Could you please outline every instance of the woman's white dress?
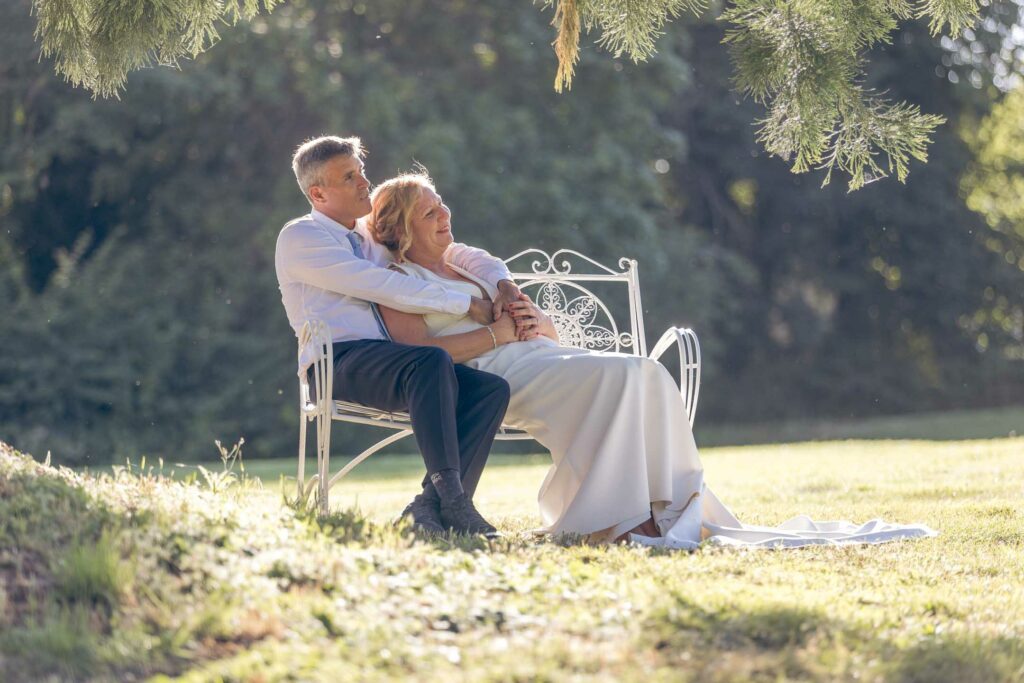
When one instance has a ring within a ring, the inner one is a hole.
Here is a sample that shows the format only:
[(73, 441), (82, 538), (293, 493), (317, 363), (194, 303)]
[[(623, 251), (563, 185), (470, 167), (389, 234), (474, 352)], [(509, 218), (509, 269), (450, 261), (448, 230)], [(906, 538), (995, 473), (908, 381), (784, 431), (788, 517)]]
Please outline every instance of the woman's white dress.
[[(750, 545), (800, 545), (841, 542), (871, 542), (935, 534), (923, 526), (896, 526), (875, 521), (859, 526), (844, 522), (816, 523), (801, 516), (774, 528), (742, 525), (704, 484), (702, 466), (678, 388), (665, 367), (649, 358), (563, 347), (546, 338), (500, 346), (466, 363), (469, 367), (499, 375), (509, 382), (512, 394), (504, 422), (523, 429), (551, 452), (553, 462), (538, 495), (543, 532), (584, 534), (597, 541), (614, 539), (653, 515), (663, 538), (632, 537), (639, 542), (688, 549), (709, 538), (716, 543)], [(458, 271), (480, 285), (444, 278), (415, 264), (402, 263), (401, 271), (478, 297), (481, 289), (494, 299), (495, 288), (464, 271)], [(424, 316), (430, 336), (443, 336), (472, 331), (481, 326), (464, 315), (430, 314)]]

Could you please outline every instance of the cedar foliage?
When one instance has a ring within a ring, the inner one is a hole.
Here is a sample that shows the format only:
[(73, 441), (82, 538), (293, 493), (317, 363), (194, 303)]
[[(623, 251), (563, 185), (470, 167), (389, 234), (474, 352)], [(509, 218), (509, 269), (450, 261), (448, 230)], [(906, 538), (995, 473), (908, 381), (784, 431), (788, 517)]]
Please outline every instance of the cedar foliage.
[[(927, 146), (942, 117), (923, 113), (913, 103), (893, 102), (863, 86), (866, 51), (889, 41), (901, 21), (926, 19), (933, 35), (948, 31), (956, 36), (978, 18), (979, 0), (729, 0), (720, 17), (730, 26), (725, 38), (731, 49), (736, 87), (768, 108), (767, 115), (760, 120), (759, 140), (766, 150), (791, 162), (792, 171), (799, 173), (815, 168), (826, 169), (825, 185), (837, 169), (849, 176), (849, 190), (893, 174), (904, 183), (911, 159), (927, 161)], [(103, 97), (115, 96), (123, 89), (129, 72), (155, 64), (176, 66), (182, 58), (195, 57), (219, 40), (218, 27), (272, 12), (278, 0), (33, 0), (42, 55), (54, 58), (56, 70), (72, 83)], [(555, 90), (571, 88), (582, 33), (598, 32), (598, 45), (614, 55), (642, 61), (652, 57), (666, 22), (687, 11), (699, 12), (707, 8), (705, 0), (544, 0), (541, 5), (554, 8), (555, 50), (558, 60)]]

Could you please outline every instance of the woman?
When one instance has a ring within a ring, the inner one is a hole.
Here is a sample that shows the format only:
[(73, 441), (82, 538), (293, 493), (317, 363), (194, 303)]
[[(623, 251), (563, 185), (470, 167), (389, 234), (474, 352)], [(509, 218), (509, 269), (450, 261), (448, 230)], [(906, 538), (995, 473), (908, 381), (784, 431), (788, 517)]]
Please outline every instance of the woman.
[[(691, 548), (709, 535), (725, 542), (802, 544), (834, 541), (843, 529), (814, 527), (805, 529), (744, 527), (703, 485), (702, 468), (680, 395), (672, 377), (660, 363), (642, 357), (561, 347), (552, 321), (529, 300), (511, 304), (510, 313), (491, 326), (481, 326), (465, 316), (442, 314), (414, 315), (382, 307), (381, 312), (393, 339), (400, 343), (438, 346), (450, 352), (455, 362), (502, 376), (511, 386), (511, 398), (504, 422), (524, 429), (551, 452), (554, 461), (538, 495), (545, 532), (581, 534), (596, 542), (629, 539), (649, 544)], [(477, 296), (495, 297), (492, 286), (445, 262), (444, 252), (453, 241), (449, 212), (426, 174), (407, 174), (382, 183), (372, 194), (372, 224), (375, 238), (392, 252), (397, 270)], [(931, 533), (925, 527), (853, 529), (845, 530), (867, 532), (869, 537), (854, 536), (854, 540), (879, 540)]]

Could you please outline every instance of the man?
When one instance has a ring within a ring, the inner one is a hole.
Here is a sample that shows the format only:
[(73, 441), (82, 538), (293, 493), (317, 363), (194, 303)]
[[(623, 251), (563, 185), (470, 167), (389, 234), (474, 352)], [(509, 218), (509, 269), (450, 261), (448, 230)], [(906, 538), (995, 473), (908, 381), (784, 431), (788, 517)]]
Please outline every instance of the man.
[[(327, 324), (332, 334), (334, 361), (334, 398), (386, 410), (407, 410), (428, 472), (421, 491), (405, 510), (418, 530), (434, 533), (450, 529), (460, 532), (493, 535), (497, 530), (477, 512), (471, 500), (509, 400), (509, 385), (500, 377), (454, 364), (448, 353), (438, 348), (403, 345), (391, 342), (375, 305), (380, 304), (411, 313), (468, 313), (476, 321), (487, 325), (502, 314), (503, 306), (521, 296), (504, 264), (483, 251), (454, 243), (445, 256), (449, 261), (496, 285), (500, 294), (493, 303), (386, 269), (389, 252), (371, 239), (365, 219), (370, 212), (369, 185), (363, 171), (363, 150), (359, 139), (328, 136), (309, 140), (299, 147), (293, 158), (293, 169), (300, 188), (312, 206), (311, 213), (285, 224), (277, 240), (275, 263), (282, 298), (290, 323), (298, 336), (305, 319), (318, 318)], [(300, 358), (299, 375), (307, 371), (311, 359)]]

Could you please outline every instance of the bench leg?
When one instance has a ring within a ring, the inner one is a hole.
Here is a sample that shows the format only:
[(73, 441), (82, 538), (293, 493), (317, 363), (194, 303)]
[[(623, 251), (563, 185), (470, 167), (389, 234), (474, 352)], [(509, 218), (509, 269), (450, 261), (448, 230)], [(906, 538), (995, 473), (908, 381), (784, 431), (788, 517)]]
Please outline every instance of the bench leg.
[[(317, 473), (309, 483), (311, 487), (315, 483), (317, 487), (317, 500), (320, 514), (325, 515), (329, 512), (329, 490), (339, 481), (365, 460), (385, 447), (414, 433), (409, 429), (399, 431), (373, 445), (348, 462), (339, 472), (330, 477), (330, 445), (332, 420), (329, 416), (317, 415), (315, 419), (317, 442)], [(300, 414), (300, 427), (297, 480), (297, 499), (302, 500), (307, 493), (304, 483), (304, 467), (306, 443), (307, 418)]]
[(330, 413), (325, 414), (321, 413), (316, 415), (318, 471), (318, 500), (321, 515), (327, 515), (329, 508), (329, 493), (328, 474), (330, 470), (329, 459), (332, 421)]
[(299, 442), (298, 455), (297, 488), (297, 501), (302, 501), (304, 492), (304, 473), (306, 449), (307, 425), (307, 418), (300, 408)]
[(355, 457), (328, 481), (328, 489), (345, 476), (358, 465), (366, 459), (383, 448), (399, 440), (412, 434), (412, 430), (409, 429), (398, 432), (378, 442)]

